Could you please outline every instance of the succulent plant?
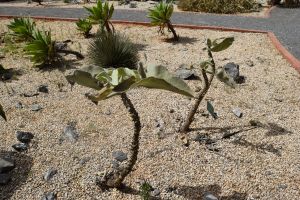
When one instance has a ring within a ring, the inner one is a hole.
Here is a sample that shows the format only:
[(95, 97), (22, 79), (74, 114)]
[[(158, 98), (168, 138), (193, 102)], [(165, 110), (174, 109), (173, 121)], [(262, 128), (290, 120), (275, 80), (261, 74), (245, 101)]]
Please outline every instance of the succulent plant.
[(159, 26), (159, 33), (164, 34), (164, 30), (165, 26), (167, 28), (169, 32), (172, 32), (174, 38), (177, 42), (179, 39), (179, 37), (176, 32), (170, 20), (171, 17), (174, 9), (172, 1), (170, 2), (165, 1), (161, 1), (160, 3), (156, 5), (153, 9), (149, 9), (148, 19), (149, 17), (151, 20), (151, 24), (154, 26)]
[(47, 31), (45, 31), (35, 30), (33, 34), (34, 39), (30, 42), (24, 47), (25, 53), (26, 54), (30, 56), (32, 62), (37, 66), (38, 66), (42, 67), (46, 65), (50, 65), (54, 62), (60, 59), (61, 57), (60, 53), (69, 54), (73, 54), (77, 56), (77, 58), (81, 59), (85, 58), (79, 53), (71, 50), (67, 50), (63, 48), (60, 47), (60, 45), (57, 45), (56, 41), (52, 40), (51, 37), (51, 33)]
[(34, 22), (29, 18), (14, 18), (12, 22), (8, 25), (7, 24), (8, 29), (12, 31), (13, 33), (11, 34), (17, 38), (17, 39), (22, 40), (29, 41), (34, 39), (33, 36), (34, 32), (36, 28), (35, 22)]
[(66, 76), (67, 79), (72, 85), (76, 83), (100, 91), (95, 95), (86, 95), (90, 100), (96, 103), (99, 101), (107, 99), (117, 95), (121, 96), (122, 101), (129, 113), (134, 123), (134, 132), (130, 150), (131, 151), (131, 155), (126, 166), (117, 170), (108, 171), (99, 178), (97, 182), (102, 188), (108, 188), (113, 187), (117, 188), (120, 187), (124, 179), (132, 170), (137, 160), (139, 148), (139, 140), (141, 127), (140, 118), (131, 101), (126, 94), (128, 90), (138, 87), (142, 87), (167, 90), (173, 92), (187, 96), (193, 97), (193, 92), (184, 81), (171, 75), (165, 67), (158, 65), (159, 66), (152, 65), (148, 66), (147, 71), (146, 71), (141, 63), (138, 70), (126, 68), (108, 68), (108, 69), (95, 66), (90, 66), (81, 70), (76, 70), (73, 74)]
[(80, 20), (76, 22), (77, 28), (78, 30), (82, 32), (85, 37), (88, 38), (90, 35), (90, 31), (92, 28), (92, 24), (89, 20), (85, 19), (78, 19)]
[(100, 0), (98, 2), (97, 0), (97, 5), (93, 7), (89, 8), (90, 7), (84, 7), (89, 13), (88, 19), (93, 23), (95, 24), (99, 24), (102, 32), (105, 28), (107, 32), (114, 32), (114, 28), (110, 20), (112, 17), (114, 11), (114, 7), (112, 4), (110, 7), (108, 2), (102, 3), (102, 1)]
[[(224, 68), (221, 68), (217, 69), (216, 66), (213, 56), (212, 52), (219, 52), (224, 50), (230, 47), (234, 41), (234, 37), (230, 37), (226, 38), (220, 38), (212, 41), (209, 39), (207, 39), (205, 51), (206, 49), (208, 54), (209, 59), (208, 60), (201, 63), (200, 64), (202, 77), (203, 79), (203, 85), (202, 89), (196, 96), (196, 100), (189, 112), (186, 119), (182, 125), (180, 129), (181, 132), (185, 133), (189, 131), (192, 122), (200, 104), (204, 98), (210, 87), (215, 76), (218, 79), (222, 82), (231, 87), (235, 87), (235, 83), (233, 79), (225, 72)], [(213, 112), (213, 108), (211, 104), (208, 104), (208, 110), (215, 118), (215, 113)]]
[(139, 58), (138, 55), (138, 50), (135, 44), (132, 43), (126, 36), (115, 33), (103, 32), (99, 32), (96, 36), (91, 42), (88, 49), (88, 55), (90, 63), (105, 68), (113, 67), (114, 68), (120, 67), (124, 67), (136, 70)]

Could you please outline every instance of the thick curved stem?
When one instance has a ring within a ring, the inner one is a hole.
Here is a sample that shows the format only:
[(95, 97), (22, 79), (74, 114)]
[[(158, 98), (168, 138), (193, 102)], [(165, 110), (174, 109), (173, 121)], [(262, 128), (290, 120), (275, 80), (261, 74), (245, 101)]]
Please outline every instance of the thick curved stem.
[(61, 50), (57, 50), (57, 53), (71, 54), (75, 55), (78, 59), (84, 59), (84, 57), (81, 53), (71, 50), (59, 49)]
[(168, 22), (167, 24), (168, 28), (172, 33), (174, 38), (174, 40), (178, 41), (179, 39), (179, 37), (176, 32), (172, 24), (170, 23), (172, 22)]
[(104, 175), (105, 176), (101, 178), (103, 179), (97, 182), (104, 188), (116, 188), (120, 187), (122, 183), (125, 178), (132, 170), (137, 160), (138, 153), (139, 149), (139, 140), (141, 128), (140, 118), (131, 101), (127, 96), (126, 93), (121, 93), (121, 98), (134, 123), (134, 132), (132, 141), (130, 149), (131, 155), (130, 159), (128, 161), (127, 166), (118, 170), (109, 173)]
[(194, 116), (196, 113), (200, 104), (208, 91), (210, 87), (214, 77), (215, 71), (215, 62), (214, 62), (212, 54), (210, 50), (208, 50), (208, 55), (211, 59), (212, 67), (212, 72), (209, 78), (207, 75), (207, 73), (204, 68), (201, 70), (203, 79), (204, 81), (203, 89), (200, 91), (196, 99), (195, 103), (192, 107), (188, 114), (187, 118), (183, 124), (180, 129), (180, 132), (185, 133), (187, 133), (190, 129), (190, 124), (193, 122)]

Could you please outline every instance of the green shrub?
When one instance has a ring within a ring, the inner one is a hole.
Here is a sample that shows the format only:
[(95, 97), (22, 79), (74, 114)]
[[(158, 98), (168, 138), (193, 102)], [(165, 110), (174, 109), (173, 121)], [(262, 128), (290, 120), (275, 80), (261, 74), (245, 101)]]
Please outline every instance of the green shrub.
[(62, 48), (61, 49), (59, 45), (57, 45), (56, 41), (52, 40), (51, 35), (51, 33), (47, 31), (43, 31), (37, 30), (32, 34), (34, 39), (27, 44), (24, 48), (25, 54), (29, 55), (31, 60), (36, 66), (43, 67), (47, 65), (50, 65), (57, 61), (61, 60), (62, 56), (61, 57), (60, 53), (67, 54), (72, 54), (76, 55), (77, 58), (81, 59), (85, 58), (79, 53), (71, 50), (67, 50)]
[(286, 7), (294, 8), (295, 7), (300, 7), (300, 0), (285, 0), (284, 5)]
[(126, 37), (117, 33), (99, 32), (90, 44), (88, 50), (88, 56), (90, 60), (90, 63), (101, 67), (106, 68), (112, 67), (115, 68), (120, 67), (124, 67), (132, 69), (136, 69), (139, 60), (137, 47)]
[(178, 7), (178, 8), (183, 10), (186, 11), (205, 12), (210, 13), (219, 13), (228, 14), (241, 13), (250, 12), (258, 9), (259, 5), (258, 4), (255, 0), (179, 0)]
[(109, 8), (109, 4), (108, 2), (102, 3), (102, 1), (100, 0), (97, 1), (97, 6), (91, 7), (92, 8), (86, 7), (84, 7), (89, 13), (88, 19), (93, 23), (95, 24), (99, 24), (102, 32), (105, 28), (107, 32), (115, 31), (114, 30), (114, 28), (110, 20), (112, 17), (114, 11), (114, 7), (112, 4)]
[(18, 39), (23, 41), (32, 40), (33, 38), (33, 33), (36, 27), (35, 22), (34, 22), (29, 18), (14, 18), (12, 22), (8, 25), (7, 24), (8, 29), (12, 31), (13, 32), (12, 35), (16, 37)]
[(173, 7), (173, 3), (171, 2), (161, 1), (160, 3), (156, 5), (153, 9), (149, 9), (148, 19), (149, 17), (151, 20), (151, 25), (158, 26), (159, 26), (159, 33), (164, 34), (164, 28), (167, 27), (168, 31), (171, 32), (172, 32), (174, 38), (177, 42), (179, 39), (179, 38), (175, 31), (173, 26), (170, 20), (171, 17), (174, 9)]
[(92, 29), (92, 25), (90, 21), (86, 19), (79, 19), (79, 20), (77, 23), (76, 21), (77, 29), (83, 33), (86, 38), (90, 36), (90, 30)]

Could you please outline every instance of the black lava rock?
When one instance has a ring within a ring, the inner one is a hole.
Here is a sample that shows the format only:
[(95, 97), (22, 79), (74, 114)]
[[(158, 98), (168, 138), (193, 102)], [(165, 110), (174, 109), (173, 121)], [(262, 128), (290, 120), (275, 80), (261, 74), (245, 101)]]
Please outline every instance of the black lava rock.
[(34, 137), (34, 135), (33, 134), (29, 132), (17, 131), (16, 134), (16, 136), (19, 142), (20, 141), (22, 143), (29, 143)]

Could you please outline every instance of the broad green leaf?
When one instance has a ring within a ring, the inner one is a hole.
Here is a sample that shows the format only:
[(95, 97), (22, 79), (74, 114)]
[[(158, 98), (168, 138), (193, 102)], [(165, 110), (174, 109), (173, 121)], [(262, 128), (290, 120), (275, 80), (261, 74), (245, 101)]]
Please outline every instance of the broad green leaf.
[(5, 113), (1, 104), (0, 105), (0, 115), (6, 122), (7, 119)]
[(218, 117), (214, 110), (214, 108), (212, 104), (208, 101), (207, 102), (207, 109), (210, 114), (211, 114), (214, 119), (217, 119)]
[[(221, 39), (217, 39), (213, 41), (211, 51), (213, 52), (217, 52), (222, 51), (226, 49), (231, 46), (234, 41), (234, 38), (233, 37), (229, 37), (224, 39), (223, 38)], [(222, 40), (220, 43), (219, 40)]]
[(74, 71), (72, 75), (67, 75), (66, 78), (70, 84), (74, 85), (76, 83), (80, 85), (84, 86), (98, 90), (100, 90), (103, 88), (103, 84), (102, 84), (94, 77), (93, 77), (91, 73), (85, 71), (77, 70), (75, 71)]

